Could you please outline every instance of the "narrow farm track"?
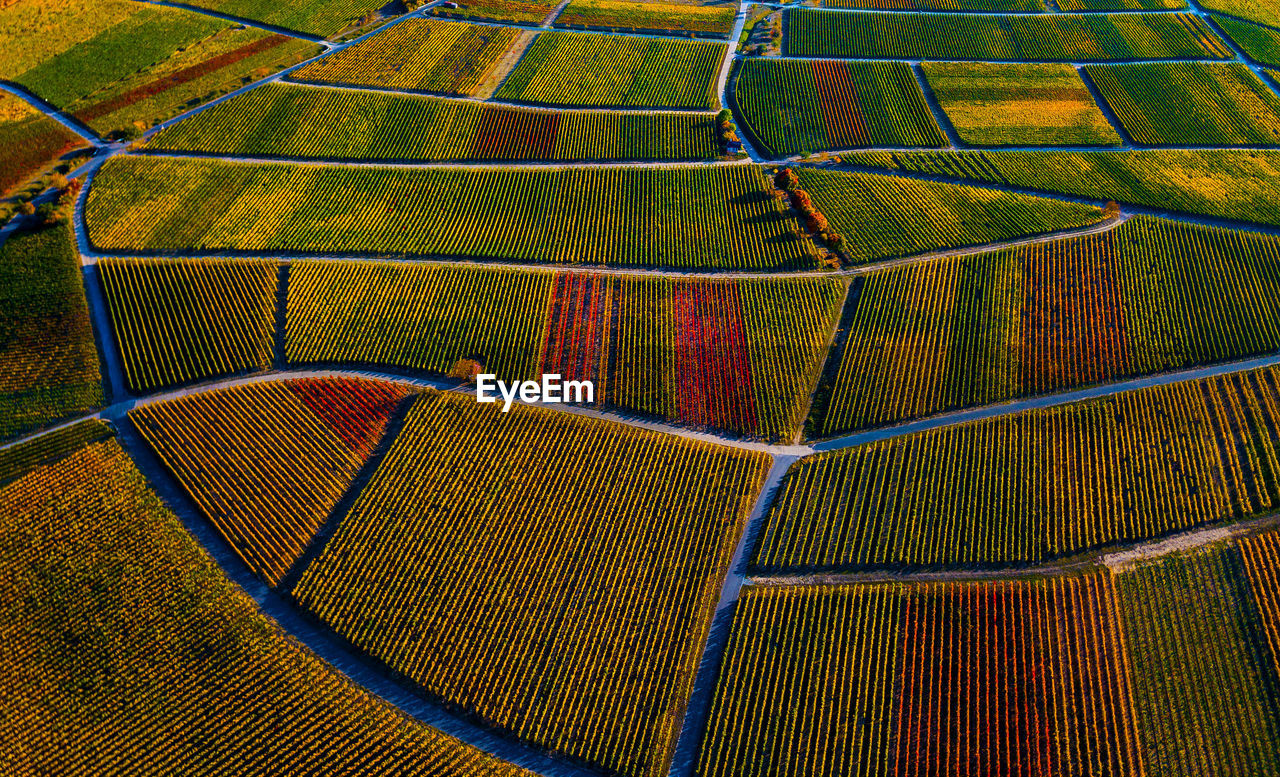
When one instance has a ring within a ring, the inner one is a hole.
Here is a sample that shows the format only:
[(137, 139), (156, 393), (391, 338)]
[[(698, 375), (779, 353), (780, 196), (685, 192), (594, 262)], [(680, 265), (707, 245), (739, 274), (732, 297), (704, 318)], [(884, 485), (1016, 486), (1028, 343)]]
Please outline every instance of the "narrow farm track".
[(248, 18), (235, 16), (189, 4), (167, 0), (134, 0), (144, 4), (160, 6), (181, 10), (215, 18), (280, 35), (324, 44), (328, 43), (324, 38), (284, 27), (268, 24)]

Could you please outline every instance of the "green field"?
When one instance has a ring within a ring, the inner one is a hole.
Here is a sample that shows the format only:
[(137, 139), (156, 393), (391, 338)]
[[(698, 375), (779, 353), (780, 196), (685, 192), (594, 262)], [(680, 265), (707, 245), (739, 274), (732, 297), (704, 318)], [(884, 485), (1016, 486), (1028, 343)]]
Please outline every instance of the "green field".
[(879, 146), (906, 147), (945, 147), (946, 139), (929, 110), (910, 67), (902, 63), (874, 63), (779, 60), (752, 58), (739, 62), (732, 95), (746, 128), (770, 157), (834, 149)]
[(515, 44), (521, 33), (514, 29), (429, 19), (414, 18), (404, 21), (361, 42), (311, 63), (289, 75), (294, 80), (349, 84), (446, 94), (472, 95), (498, 62)]
[(188, 4), (212, 10), (224, 14), (248, 19), (321, 37), (328, 37), (357, 22), (368, 14), (383, 7), (385, 3), (380, 0), (293, 0), (287, 3), (282, 3), (275, 0), (188, 0)]
[(0, 248), (0, 365), (0, 440), (100, 407), (104, 399), (96, 348), (83, 285), (79, 256), (69, 227), (62, 225), (38, 231), (12, 234)]
[(1280, 27), (1280, 6), (1273, 0), (1208, 0), (1198, 4), (1206, 10), (1213, 11), (1237, 17), (1269, 26), (1273, 28)]
[(1243, 63), (1181, 63), (1148, 63), (1087, 67), (1086, 71), (1123, 125), (1125, 131), (1135, 142), (1149, 145), (1172, 144), (1205, 145), (1274, 145), (1280, 142), (1280, 98)]
[(845, 156), (845, 162), (959, 178), (1001, 183), (1156, 208), (1280, 226), (1280, 203), (1275, 182), (1280, 179), (1280, 152), (1268, 150), (1176, 150), (1154, 149), (1123, 152), (1027, 152), (1011, 151), (857, 152)]
[(432, 9), (432, 13), (443, 17), (503, 21), (535, 25), (541, 24), (555, 8), (558, 3), (554, 0), (458, 0), (456, 9), (437, 6)]
[(1267, 27), (1215, 14), (1213, 19), (1248, 58), (1272, 67), (1280, 67), (1280, 31)]
[(795, 234), (796, 222), (770, 194), (759, 167), (744, 165), (712, 167), (515, 170), (358, 168), (135, 157), (119, 157), (108, 162), (97, 175), (88, 198), (86, 217), (90, 241), (104, 250), (148, 252), (168, 250), (264, 250), (341, 252), (359, 255), (419, 255), (523, 261), (683, 267), (731, 267), (765, 269), (814, 266), (814, 248), (807, 238)]
[[(598, 111), (550, 112), (414, 95), (400, 95), (271, 83), (208, 109), (161, 132), (148, 142), (148, 148), (237, 155), (318, 159), (457, 160), (693, 160), (714, 158), (719, 152), (712, 115), (617, 113)], [(344, 122), (333, 122), (333, 116), (348, 117)]]
[(1136, 719), (1148, 775), (1256, 775), (1272, 773), (1276, 763), (1276, 742), (1280, 735), (1280, 686), (1239, 554), (1235, 547), (1217, 547), (1144, 564), (1116, 575), (1119, 607), (1129, 654)]
[(811, 421), (816, 436), (829, 436), (942, 412), (1152, 373), (1268, 353), (1280, 348), (1280, 238), (1137, 216), (1109, 232), (964, 257), (881, 270), (866, 275), (855, 291), (857, 301), (833, 385), (828, 406)]
[(1232, 57), (1230, 49), (1194, 14), (1059, 14), (998, 16), (990, 14), (964, 15), (917, 15), (902, 13), (839, 12), (800, 8), (789, 12), (789, 29), (786, 38), (786, 53), (792, 56), (948, 60), (1102, 61), (1170, 58), (1225, 59)]
[(962, 12), (966, 11), (983, 12), (1014, 11), (1023, 12), (1043, 12), (1047, 10), (1042, 0), (822, 0), (822, 7), (867, 10), (932, 10)]
[(1097, 106), (1080, 76), (1072, 66), (1064, 64), (1004, 64), (944, 62), (926, 62), (922, 66), (930, 87), (961, 141), (978, 146), (1025, 145), (1120, 145), (1121, 139)]
[(1022, 236), (1078, 228), (1102, 220), (1102, 211), (1095, 207), (987, 189), (863, 173), (828, 171), (799, 168), (800, 187), (809, 193), (818, 211), (826, 216), (834, 230), (844, 236), (844, 250), (855, 263), (1000, 241)]
[(712, 108), (718, 106), (714, 81), (725, 53), (725, 44), (702, 41), (686, 41), (562, 32), (545, 32), (540, 34), (495, 94), (497, 99), (519, 102), (574, 106), (632, 106), (662, 108)]

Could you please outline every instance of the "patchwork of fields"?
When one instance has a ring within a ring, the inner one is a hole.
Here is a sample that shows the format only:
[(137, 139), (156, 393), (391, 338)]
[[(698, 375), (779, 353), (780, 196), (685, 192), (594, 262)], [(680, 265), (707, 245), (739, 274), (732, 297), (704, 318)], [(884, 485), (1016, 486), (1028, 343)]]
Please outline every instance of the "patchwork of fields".
[[(299, 0), (0, 0), (0, 220), (0, 326), (0, 709), (0, 772), (20, 774), (421, 774), (436, 777), (804, 777), (894, 775), (1266, 775), (1280, 767), (1280, 11), (1259, 0), (830, 0), (784, 6), (722, 0)], [(546, 376), (589, 384), (590, 396), (566, 407), (521, 393)], [(472, 392), (491, 375), (516, 395), (490, 403)]]

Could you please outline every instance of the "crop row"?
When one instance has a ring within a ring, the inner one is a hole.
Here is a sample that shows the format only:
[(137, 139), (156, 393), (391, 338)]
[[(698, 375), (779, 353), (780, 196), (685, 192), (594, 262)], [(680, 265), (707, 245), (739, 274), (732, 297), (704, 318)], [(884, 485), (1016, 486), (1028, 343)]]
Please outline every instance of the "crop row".
[(31, 232), (20, 232), (7, 237), (0, 249), (0, 440), (101, 406), (104, 396), (97, 351), (84, 288), (79, 258), (70, 228), (66, 224)]
[(315, 381), (263, 382), (205, 392), (134, 408), (129, 417), (199, 507), (249, 567), (273, 585), (279, 584), (349, 486), (399, 400), (408, 392), (403, 385), (348, 379), (321, 383)]
[[(692, 160), (713, 158), (718, 152), (713, 118), (709, 115), (593, 112), (552, 112), (430, 97), (271, 84), (217, 105), (158, 133), (146, 144), (152, 149), (247, 156), (331, 159), (452, 160)], [(360, 116), (362, 121), (334, 123), (333, 116)]]
[[(1220, 546), (1140, 565), (1115, 576), (1129, 658), (1136, 718), (1148, 774), (1269, 774), (1275, 770), (1277, 755), (1276, 735), (1280, 728), (1280, 685), (1254, 595), (1273, 601), (1277, 591), (1257, 577), (1251, 581), (1236, 546)], [(1260, 541), (1274, 546), (1275, 534)]]
[(992, 151), (952, 151), (854, 152), (844, 157), (846, 161), (877, 167), (1013, 185), (1156, 208), (1280, 226), (1280, 201), (1274, 195), (1274, 181), (1280, 177), (1280, 153), (1272, 150), (1207, 149), (1203, 150), (1145, 149), (1120, 152)]
[(620, 0), (571, 0), (555, 19), (555, 26), (595, 28), (642, 32), (671, 32), (723, 38), (727, 37), (734, 25), (734, 7), (681, 3)]
[(1103, 219), (1103, 210), (1092, 206), (991, 189), (863, 173), (798, 168), (799, 186), (811, 196), (814, 206), (843, 238), (841, 248), (851, 262), (859, 264), (881, 259), (919, 254), (940, 249), (986, 244), (1014, 238), (1083, 227)]
[(1114, 775), (1138, 773), (1140, 768), (1113, 586), (1106, 575), (971, 583), (747, 587), (738, 604), (695, 773), (701, 777), (784, 775), (1015, 775), (1038, 774)]
[(863, 278), (826, 414), (814, 420), (823, 436), (1034, 394), (1275, 351), (1280, 347), (1280, 241), (1274, 237), (1137, 216), (1111, 232), (871, 272)]
[(20, 99), (6, 93), (0, 95), (0, 195), (8, 194), (11, 189), (57, 161), (62, 155), (85, 144), (81, 138), (52, 119), (40, 113)]
[(323, 37), (331, 36), (381, 7), (377, 0), (294, 0), (285, 4), (274, 0), (193, 0), (189, 4), (232, 16), (256, 20), (277, 26)]
[[(930, 10), (964, 12), (995, 12), (1006, 11), (1029, 12), (1044, 12), (1046, 8), (1042, 0), (822, 0), (821, 7), (867, 10)], [(1059, 4), (1062, 10), (1068, 10), (1064, 2)]]
[(943, 15), (826, 11), (802, 8), (790, 11), (785, 51), (794, 56), (947, 60), (1006, 60), (1079, 62), (1169, 58), (1230, 59), (1232, 50), (1195, 14), (1143, 14)]
[(632, 106), (662, 108), (712, 108), (718, 105), (714, 82), (725, 53), (725, 43), (563, 32), (541, 32), (495, 94), (497, 99), (542, 104), (577, 106)]
[(771, 156), (867, 146), (946, 146), (946, 139), (931, 114), (909, 66), (903, 63), (866, 63), (817, 60), (812, 62), (750, 58), (741, 60), (733, 91), (734, 99), (747, 127)]
[(469, 18), (485, 20), (505, 21), (535, 25), (543, 23), (557, 5), (556, 0), (459, 0), (453, 9), (438, 5), (432, 9), (432, 13), (440, 16), (465, 19)]
[(925, 62), (921, 67), (938, 102), (963, 143), (981, 146), (1021, 145), (1120, 145), (1121, 138), (1099, 108), (1077, 70), (1069, 64), (1039, 63)]
[(286, 337), (287, 358), (294, 364), (359, 363), (446, 374), (459, 359), (473, 359), (504, 380), (531, 379), (544, 372), (594, 380), (596, 404), (773, 439), (789, 439), (796, 431), (844, 291), (844, 284), (831, 280), (773, 281), (701, 281), (646, 277), (629, 278), (439, 266), (393, 266), (370, 263), (297, 262), (291, 268)]
[(52, 464), (91, 443), (113, 436), (114, 432), (107, 424), (96, 418), (88, 418), (0, 450), (0, 488), (19, 478), (38, 467)]
[(478, 777), (529, 777), (527, 773), (413, 720), (356, 685), (261, 614), (256, 603), (226, 577), (152, 490), (114, 439), (93, 444), (0, 490), (0, 575), (6, 582), (0, 598), (0, 631), (6, 636), (1, 666), (6, 688), (0, 731), (8, 763), (20, 773), (72, 775), (124, 774), (161, 777), (179, 772), (199, 775), (345, 773), (466, 774)]
[(119, 347), (129, 389), (139, 393), (202, 379), (270, 367), (273, 355), (272, 339), (278, 270), (277, 262), (261, 260), (106, 260), (98, 264), (115, 340)]
[(1140, 63), (1106, 66), (1089, 66), (1086, 71), (1116, 115), (1126, 132), (1135, 142), (1145, 144), (1236, 145), (1280, 143), (1280, 98), (1243, 63)]
[(341, 83), (448, 94), (472, 95), (499, 61), (514, 45), (520, 32), (510, 28), (476, 25), (423, 18), (405, 20), (358, 43), (317, 60), (289, 75), (292, 80)]
[(108, 161), (96, 175), (85, 212), (89, 238), (99, 249), (143, 252), (165, 250), (317, 251), (368, 254), (408, 254), (533, 261), (580, 262), (677, 267), (812, 268), (815, 250), (780, 203), (772, 198), (760, 168), (744, 165), (708, 167), (517, 170), (354, 168), (124, 156)]
[(1280, 388), (1275, 370), (1263, 370), (1137, 390), (1103, 399), (946, 427), (804, 458), (793, 466), (769, 515), (753, 563), (761, 569), (896, 567), (960, 564), (991, 566), (1038, 562), (1120, 542), (1146, 539), (1205, 523), (1260, 514), (1280, 505), (1280, 437)]
[(306, 567), (293, 593), (299, 603), (352, 643), (443, 701), (529, 742), (631, 777), (665, 775), (726, 568), (769, 464), (765, 454), (735, 450), (579, 416), (517, 405), (508, 414), (458, 393), (426, 392), (417, 399), (385, 459), (319, 556)]

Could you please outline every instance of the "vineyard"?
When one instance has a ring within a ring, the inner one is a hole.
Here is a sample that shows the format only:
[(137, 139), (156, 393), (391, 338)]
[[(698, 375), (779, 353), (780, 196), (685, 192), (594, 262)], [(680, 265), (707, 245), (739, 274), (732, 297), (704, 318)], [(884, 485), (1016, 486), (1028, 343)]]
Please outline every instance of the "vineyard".
[(0, 488), (38, 468), (55, 463), (91, 443), (113, 436), (114, 432), (107, 424), (95, 418), (89, 418), (7, 448), (0, 449)]
[(16, 186), (28, 180), (42, 170), (51, 166), (66, 153), (86, 145), (77, 135), (33, 108), (24, 101), (4, 93), (0, 93), (0, 195), (6, 195)]
[(543, 373), (594, 381), (597, 405), (651, 415), (694, 426), (710, 427), (773, 440), (790, 439), (796, 433), (844, 293), (843, 283), (824, 280), (716, 282), (431, 266), (393, 266), (364, 263), (298, 262), (291, 268), (286, 340), (287, 355), (292, 364), (364, 364), (446, 375), (459, 359), (473, 359), (504, 380), (529, 380)]
[(932, 116), (909, 66), (901, 63), (775, 60), (753, 58), (740, 61), (732, 96), (746, 126), (769, 156), (807, 153), (820, 150), (876, 146), (906, 146), (945, 147), (947, 140)]
[(767, 269), (814, 267), (816, 250), (782, 206), (769, 195), (768, 185), (759, 167), (743, 165), (712, 167), (515, 170), (354, 168), (122, 156), (108, 161), (95, 177), (86, 210), (89, 240), (102, 250), (148, 252), (183, 249), (209, 250), (338, 252), (371, 255), (404, 254), (482, 259), (651, 266)]
[[(594, 111), (550, 112), (438, 98), (272, 84), (212, 107), (159, 133), (147, 143), (150, 149), (251, 156), (327, 159), (442, 160), (707, 160), (719, 154), (712, 115), (618, 113)], [(334, 124), (332, 116), (360, 116), (362, 121)]]
[(69, 227), (58, 226), (31, 233), (11, 235), (0, 247), (0, 366), (0, 440), (94, 409), (102, 404), (104, 398), (95, 343), (82, 281), (79, 259)]
[(819, 436), (828, 436), (947, 411), (1140, 375), (1267, 353), (1280, 349), (1280, 240), (1269, 236), (1138, 217), (1107, 233), (876, 271), (864, 276), (826, 413), (814, 420)]
[(742, 526), (768, 467), (768, 457), (562, 413), (516, 405), (508, 415), (459, 394), (427, 392), (418, 398), (382, 465), (318, 558), (306, 567), (293, 593), (299, 603), (357, 646), (436, 697), (528, 742), (628, 775), (665, 775), (721, 581)]
[(1276, 763), (1276, 745), (1280, 732), (1280, 686), (1238, 551), (1230, 546), (1145, 564), (1116, 576), (1124, 632), (1129, 651), (1136, 720), (1149, 774), (1259, 775), (1273, 773)]
[(1280, 98), (1242, 63), (1180, 63), (1145, 63), (1109, 66), (1089, 66), (1086, 71), (1121, 122), (1125, 131), (1136, 143), (1153, 144), (1247, 145), (1252, 144), (1274, 145), (1280, 142)]
[(855, 264), (941, 249), (983, 244), (1029, 235), (1077, 228), (1101, 221), (1104, 213), (1096, 207), (996, 190), (854, 172), (843, 172), (798, 168), (799, 187), (810, 194), (817, 210), (826, 216), (834, 230), (843, 236), (842, 249)]
[(533, 25), (539, 25), (548, 17), (558, 4), (555, 0), (459, 0), (454, 8), (435, 6), (431, 12), (440, 16), (511, 22)]
[(1214, 15), (1213, 20), (1245, 54), (1248, 58), (1272, 67), (1280, 67), (1280, 31), (1224, 16)]
[(1200, 4), (1204, 9), (1244, 19), (1274, 28), (1280, 28), (1280, 9), (1262, 0), (1209, 0)]
[[(1023, 12), (1044, 12), (1046, 8), (1042, 0), (822, 0), (822, 7), (867, 10), (918, 10), (992, 12), (1008, 11)], [(1066, 10), (1066, 2), (1059, 2), (1059, 6)]]
[(1239, 541), (1240, 558), (1244, 566), (1260, 619), (1260, 627), (1264, 633), (1275, 669), (1280, 673), (1280, 579), (1276, 578), (1280, 566), (1276, 560), (1280, 552), (1280, 532), (1272, 531)]
[(786, 37), (786, 53), (794, 56), (946, 60), (1098, 61), (1174, 58), (1199, 59), (1230, 59), (1233, 53), (1196, 14), (1133, 14), (953, 15), (922, 15), (901, 13), (839, 12), (800, 8), (788, 12), (790, 28)]
[(759, 570), (927, 567), (948, 564), (999, 566), (1035, 563), (1121, 542), (1133, 542), (1212, 522), (1264, 514), (1274, 509), (1280, 496), (1280, 441), (1275, 432), (1280, 422), (1280, 375), (1272, 369), (1130, 391), (1099, 400), (1019, 413), (922, 432), (801, 459), (792, 468), (772, 508), (753, 560)]
[(257, 604), (223, 574), (161, 502), (115, 441), (108, 440), (89, 446), (0, 489), (0, 574), (6, 581), (6, 595), (0, 599), (0, 632), (6, 636), (0, 671), (6, 679), (6, 714), (0, 717), (0, 741), (5, 741), (8, 763), (38, 774), (167, 776), (177, 768), (196, 774), (258, 774), (265, 764), (289, 774), (389, 772), (524, 777), (529, 774), (418, 723), (351, 682), (257, 611)]
[(1064, 64), (1015, 64), (927, 62), (921, 66), (933, 92), (960, 139), (965, 144), (983, 146), (1021, 145), (1120, 145), (1121, 139), (1099, 109), (1080, 76), (1072, 66)]
[(330, 36), (384, 5), (378, 0), (292, 0), (286, 4), (273, 0), (190, 0), (189, 5), (205, 8), (224, 14), (253, 20), (322, 37)]
[(1280, 153), (1270, 150), (1207, 149), (1203, 150), (1147, 149), (1121, 152), (987, 151), (853, 152), (843, 158), (849, 163), (1004, 184), (1150, 207), (1276, 226), (1280, 226), (1280, 202), (1274, 195), (1274, 180), (1280, 176)]
[(97, 265), (111, 316), (112, 333), (119, 347), (129, 389), (141, 393), (213, 377), (269, 368), (272, 364), (275, 297), (277, 290), (278, 263), (264, 260), (119, 260), (105, 260)]
[(496, 99), (546, 105), (709, 109), (718, 107), (714, 81), (725, 53), (725, 43), (601, 35), (557, 31), (540, 33), (495, 94)]
[(516, 45), (521, 32), (508, 28), (475, 25), (431, 19), (409, 19), (364, 41), (313, 62), (291, 74), (290, 79), (326, 83), (339, 83), (446, 94), (473, 95), (502, 57)]
[(1032, 774), (1117, 775), (1141, 773), (1122, 641), (1118, 629), (1114, 588), (1104, 574), (1075, 577), (970, 583), (749, 587), (743, 590), (719, 675), (707, 730), (695, 772), (700, 777), (833, 774), (845, 775)]
[(408, 390), (402, 385), (354, 379), (254, 383), (142, 406), (129, 411), (131, 420), (202, 511), (245, 562), (272, 585), (279, 583), (335, 506), (370, 453), (392, 413)]
[(555, 20), (556, 27), (590, 28), (657, 33), (673, 32), (700, 36), (726, 38), (734, 26), (734, 8), (727, 6), (708, 6), (677, 3), (618, 0), (571, 0)]
[[(181, 111), (187, 104), (225, 91), (255, 70), (268, 70), (297, 61), (316, 48), (310, 43), (234, 26), (222, 20), (160, 6), (98, 0), (79, 10), (45, 14), (46, 0), (18, 0), (5, 9), (6, 23), (0, 21), (0, 47), (7, 50), (0, 58), (0, 78), (16, 82), (100, 132), (129, 131), (139, 125), (146, 126)], [(31, 29), (44, 29), (45, 35), (28, 35)]]

